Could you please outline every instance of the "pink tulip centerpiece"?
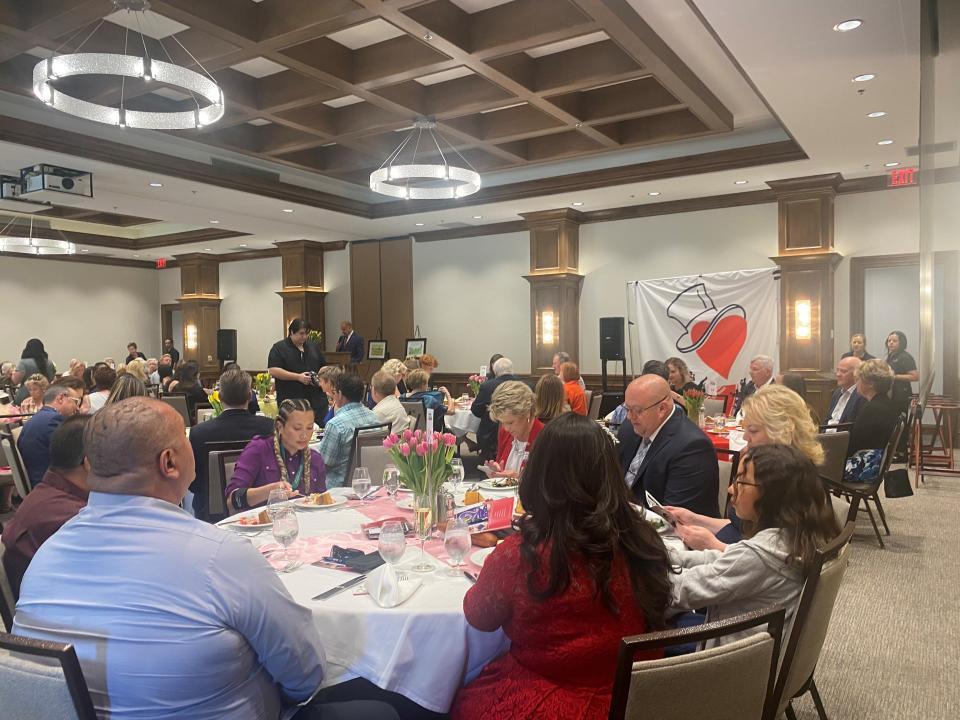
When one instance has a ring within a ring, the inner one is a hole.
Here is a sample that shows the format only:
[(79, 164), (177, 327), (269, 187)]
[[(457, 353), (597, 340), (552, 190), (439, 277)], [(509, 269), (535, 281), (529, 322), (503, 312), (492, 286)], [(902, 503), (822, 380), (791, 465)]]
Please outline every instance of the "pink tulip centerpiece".
[(456, 437), (450, 433), (430, 432), (405, 430), (401, 435), (391, 434), (383, 442), (399, 472), (401, 484), (416, 494), (433, 494), (452, 472), (451, 462), (456, 448)]

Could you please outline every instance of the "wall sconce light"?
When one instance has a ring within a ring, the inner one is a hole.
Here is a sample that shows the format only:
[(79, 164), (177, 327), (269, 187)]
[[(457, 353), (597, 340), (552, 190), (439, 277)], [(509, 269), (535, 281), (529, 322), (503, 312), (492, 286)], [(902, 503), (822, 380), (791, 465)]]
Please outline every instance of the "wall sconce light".
[(805, 300), (797, 300), (795, 304), (795, 338), (798, 340), (807, 340), (811, 339), (811, 300), (803, 299)]
[(556, 314), (552, 311), (543, 311), (541, 314), (541, 339), (543, 345), (553, 345), (556, 341)]
[(192, 350), (196, 350), (198, 346), (198, 335), (197, 326), (190, 324), (188, 324), (185, 329), (185, 333), (186, 337), (185, 342), (185, 348)]

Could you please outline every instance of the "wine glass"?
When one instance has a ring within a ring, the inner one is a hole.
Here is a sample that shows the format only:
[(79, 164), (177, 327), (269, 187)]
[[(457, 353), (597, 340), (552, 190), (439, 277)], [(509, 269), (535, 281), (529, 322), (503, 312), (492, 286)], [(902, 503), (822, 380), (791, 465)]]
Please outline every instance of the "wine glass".
[(460, 577), (462, 573), (460, 567), (464, 557), (471, 547), (471, 541), (467, 525), (460, 519), (448, 521), (444, 537), (444, 548), (454, 565), (447, 574), (454, 577)]
[(400, 482), (399, 478), (400, 476), (399, 471), (393, 464), (389, 464), (384, 468), (382, 483), (389, 497), (394, 498), (394, 497), (398, 491)]
[(395, 565), (400, 562), (405, 552), (406, 546), (406, 540), (401, 522), (391, 521), (383, 524), (378, 542), (378, 550), (384, 561), (390, 565)]
[(417, 572), (426, 573), (434, 571), (435, 566), (426, 559), (424, 546), (426, 539), (430, 537), (433, 525), (433, 518), (435, 510), (433, 499), (429, 494), (415, 494), (414, 501), (414, 528), (421, 545), (420, 561), (412, 569)]
[(280, 506), (274, 512), (272, 534), (277, 543), (283, 546), (283, 556), (284, 566), (281, 571), (288, 572), (300, 566), (301, 562), (290, 562), (288, 554), (288, 548), (297, 538), (299, 534), (299, 525), (296, 513), (291, 507)]
[(364, 495), (369, 491), (371, 483), (370, 475), (367, 468), (360, 466), (353, 471), (352, 482), (352, 488), (357, 497), (362, 500)]
[(451, 460), (452, 473), (450, 479), (455, 493), (459, 491), (460, 486), (465, 476), (465, 470), (461, 459), (456, 457)]
[(266, 510), (268, 515), (271, 519), (275, 516), (276, 512), (281, 508), (286, 501), (288, 496), (287, 491), (282, 488), (272, 488), (269, 493), (266, 506)]

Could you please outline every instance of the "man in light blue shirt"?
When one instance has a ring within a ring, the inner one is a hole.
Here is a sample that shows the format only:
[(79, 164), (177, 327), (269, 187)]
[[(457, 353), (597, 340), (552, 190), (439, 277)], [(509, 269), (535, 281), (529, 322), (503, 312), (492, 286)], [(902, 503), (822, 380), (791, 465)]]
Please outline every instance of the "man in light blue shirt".
[[(14, 634), (74, 644), (99, 717), (120, 720), (128, 718), (187, 718), (197, 720), (228, 718), (278, 719), (284, 707), (311, 699), (323, 681), (325, 655), (309, 609), (296, 604), (260, 553), (243, 537), (195, 519), (178, 506), (194, 476), (194, 458), (179, 414), (166, 404), (139, 396), (102, 409), (88, 424), (83, 437), (90, 467), (88, 505), (40, 548), (25, 576), (14, 622)], [(396, 717), (391, 708), (379, 715), (380, 704), (359, 703), (336, 717)], [(306, 707), (302, 717), (326, 717), (319, 707)]]
[(352, 450), (353, 435), (356, 428), (383, 424), (373, 411), (362, 405), (364, 389), (362, 380), (356, 375), (347, 373), (337, 377), (333, 398), (336, 406), (335, 415), (324, 427), (324, 432), (319, 451), (323, 458), (326, 472), (326, 483), (328, 488), (345, 486), (347, 480), (346, 475)]

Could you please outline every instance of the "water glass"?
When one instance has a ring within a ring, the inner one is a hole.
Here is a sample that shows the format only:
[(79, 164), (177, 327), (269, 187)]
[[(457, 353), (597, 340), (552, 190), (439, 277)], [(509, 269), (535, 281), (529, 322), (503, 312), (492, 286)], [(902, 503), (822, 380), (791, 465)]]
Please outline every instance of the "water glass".
[(299, 534), (299, 525), (297, 516), (293, 508), (286, 506), (277, 507), (274, 513), (272, 533), (276, 542), (283, 546), (283, 556), (284, 566), (281, 571), (287, 572), (299, 566), (299, 562), (295, 564), (289, 561), (288, 548), (297, 538)]
[(454, 565), (448, 572), (449, 576), (459, 577), (463, 574), (460, 568), (463, 559), (471, 547), (471, 540), (467, 526), (462, 520), (458, 519), (447, 523), (444, 539), (444, 548)]
[(395, 565), (400, 562), (405, 552), (406, 540), (401, 522), (391, 521), (383, 524), (378, 542), (378, 551), (385, 562), (391, 565)]
[(357, 468), (353, 471), (352, 482), (352, 488), (357, 497), (361, 499), (369, 491), (371, 483), (370, 475), (367, 468), (362, 466)]
[(457, 492), (465, 476), (465, 470), (461, 459), (456, 457), (451, 460), (452, 473), (450, 479), (453, 486), (454, 492)]
[(286, 490), (279, 488), (274, 488), (269, 493), (266, 506), (266, 510), (269, 517), (272, 519), (276, 513), (283, 505), (287, 501), (288, 495)]
[(385, 468), (383, 474), (382, 484), (386, 491), (389, 497), (393, 498), (399, 490), (400, 478), (399, 470), (393, 464), (388, 464)]

